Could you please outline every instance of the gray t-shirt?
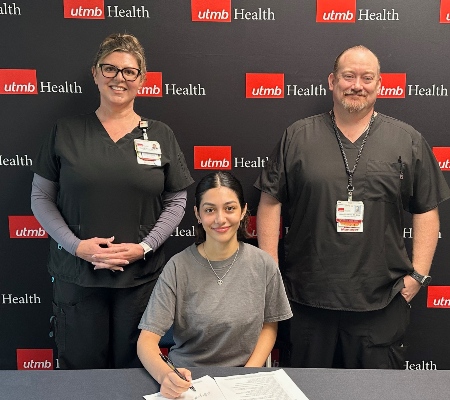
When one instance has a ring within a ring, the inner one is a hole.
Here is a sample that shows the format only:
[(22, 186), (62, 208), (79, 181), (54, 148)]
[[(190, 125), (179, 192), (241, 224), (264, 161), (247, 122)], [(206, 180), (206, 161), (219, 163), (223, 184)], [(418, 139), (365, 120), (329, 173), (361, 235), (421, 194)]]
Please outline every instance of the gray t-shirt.
[[(174, 324), (174, 344), (170, 352), (170, 357), (176, 366), (189, 367), (210, 365), (229, 366), (243, 366), (253, 352), (264, 322), (273, 322), (289, 319), (292, 315), (278, 267), (272, 258), (265, 252), (251, 245), (240, 242), (238, 255), (234, 264), (223, 279), (223, 285), (218, 285), (216, 277), (206, 259), (200, 255), (195, 244), (172, 257), (163, 269), (138, 328), (150, 331), (162, 336)], [(211, 263), (218, 276), (222, 277), (229, 268), (234, 259), (234, 255), (228, 259)]]

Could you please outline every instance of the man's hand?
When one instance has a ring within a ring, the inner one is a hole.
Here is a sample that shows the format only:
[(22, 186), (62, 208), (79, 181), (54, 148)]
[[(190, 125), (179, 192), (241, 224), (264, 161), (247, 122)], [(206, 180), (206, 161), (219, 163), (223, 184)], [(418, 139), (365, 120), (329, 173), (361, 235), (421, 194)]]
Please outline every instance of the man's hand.
[(418, 282), (410, 276), (407, 274), (404, 278), (404, 283), (405, 287), (400, 292), (407, 302), (409, 304), (414, 297), (419, 291), (421, 287), (420, 283)]

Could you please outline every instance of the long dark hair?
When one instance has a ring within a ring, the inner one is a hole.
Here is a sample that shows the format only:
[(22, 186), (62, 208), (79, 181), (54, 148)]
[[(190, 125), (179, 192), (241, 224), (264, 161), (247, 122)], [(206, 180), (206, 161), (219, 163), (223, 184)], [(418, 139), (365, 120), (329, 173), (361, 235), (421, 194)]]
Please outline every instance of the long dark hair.
[[(223, 171), (216, 171), (208, 174), (201, 179), (196, 187), (195, 196), (195, 204), (199, 212), (200, 206), (204, 193), (209, 190), (214, 188), (223, 187), (229, 188), (231, 190), (235, 193), (238, 199), (241, 209), (244, 209), (246, 203), (244, 199), (244, 195), (242, 186), (239, 180), (229, 172)], [(250, 237), (247, 229), (249, 217), (248, 210), (247, 211), (240, 223), (237, 233), (237, 240), (244, 240)], [(206, 233), (201, 223), (198, 223), (196, 229), (196, 244), (200, 244), (206, 240)]]

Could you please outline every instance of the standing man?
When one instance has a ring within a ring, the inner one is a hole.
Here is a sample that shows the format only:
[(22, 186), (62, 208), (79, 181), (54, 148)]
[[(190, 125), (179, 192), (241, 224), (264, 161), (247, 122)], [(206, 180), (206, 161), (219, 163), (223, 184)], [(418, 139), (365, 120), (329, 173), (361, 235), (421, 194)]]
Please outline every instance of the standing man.
[[(289, 208), (290, 228), (285, 240), (285, 265), (283, 272), (286, 289), (294, 316), (290, 321), (291, 367), (391, 368), (404, 369), (405, 351), (404, 338), (409, 321), (410, 302), (420, 289), (430, 283), (429, 273), (439, 234), (438, 204), (450, 197), (450, 191), (429, 146), (421, 134), (405, 123), (374, 111), (378, 88), (381, 82), (379, 61), (373, 52), (361, 45), (346, 50), (337, 57), (333, 71), (328, 78), (329, 88), (333, 93), (333, 109), (328, 112), (297, 121), (286, 130), (255, 184), (262, 191), (257, 216), (259, 246), (277, 260), (280, 213), (283, 203)], [(413, 214), (413, 244), (412, 261), (408, 258), (403, 239), (403, 209)]]

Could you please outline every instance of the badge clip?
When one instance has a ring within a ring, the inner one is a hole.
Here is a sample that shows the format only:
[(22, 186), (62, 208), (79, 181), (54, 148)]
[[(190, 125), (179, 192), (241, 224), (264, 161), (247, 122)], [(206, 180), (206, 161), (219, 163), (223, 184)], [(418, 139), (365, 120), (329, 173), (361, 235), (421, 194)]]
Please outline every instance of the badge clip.
[(351, 202), (352, 200), (352, 194), (354, 189), (353, 185), (349, 184), (347, 187), (348, 193), (348, 201)]
[(146, 140), (148, 140), (147, 130), (148, 128), (148, 121), (144, 120), (140, 120), (139, 123), (139, 129), (141, 129), (143, 134), (143, 138)]

